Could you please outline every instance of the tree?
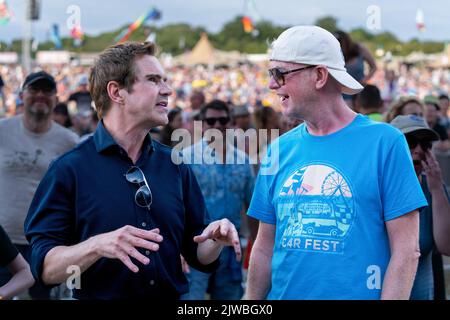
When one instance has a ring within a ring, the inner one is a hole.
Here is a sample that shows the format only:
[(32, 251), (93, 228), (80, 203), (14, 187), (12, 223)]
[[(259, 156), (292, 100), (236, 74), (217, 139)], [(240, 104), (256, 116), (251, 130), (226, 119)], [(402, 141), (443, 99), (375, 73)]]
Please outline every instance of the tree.
[(333, 33), (338, 30), (337, 23), (337, 19), (332, 16), (326, 16), (318, 18), (314, 24), (327, 30), (332, 33)]

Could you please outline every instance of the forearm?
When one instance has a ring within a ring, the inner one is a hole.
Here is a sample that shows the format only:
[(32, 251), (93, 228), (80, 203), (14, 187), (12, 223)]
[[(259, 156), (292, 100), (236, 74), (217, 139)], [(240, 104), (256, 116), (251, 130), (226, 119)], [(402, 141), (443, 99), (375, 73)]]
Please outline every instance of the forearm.
[(271, 270), (272, 252), (268, 252), (266, 248), (261, 248), (258, 244), (258, 242), (255, 242), (255, 245), (252, 249), (249, 268), (247, 288), (246, 299), (251, 300), (261, 300), (265, 299), (270, 288), (271, 284)]
[(94, 263), (102, 257), (96, 252), (95, 237), (93, 237), (85, 241), (76, 245), (68, 247), (64, 246), (59, 246), (54, 248), (48, 252), (44, 260), (42, 279), (47, 284), (59, 284), (65, 281), (71, 275), (68, 271), (68, 266), (76, 266), (80, 268), (80, 272), (82, 273), (88, 269)]
[(10, 299), (19, 293), (23, 292), (34, 284), (34, 279), (31, 273), (29, 267), (18, 272), (2, 287), (0, 287), (0, 297), (3, 299)]
[(204, 242), (198, 244), (197, 253), (198, 260), (204, 265), (207, 265), (215, 261), (219, 256), (224, 246), (215, 241), (209, 239)]
[(410, 251), (410, 254), (405, 253), (394, 255), (392, 255), (384, 278), (381, 296), (381, 300), (409, 300), (416, 273), (420, 254), (418, 251)]
[(450, 256), (450, 204), (445, 193), (443, 186), (442, 187), (433, 192), (432, 193), (432, 201), (433, 223), (433, 234), (437, 249), (440, 253), (445, 255)]

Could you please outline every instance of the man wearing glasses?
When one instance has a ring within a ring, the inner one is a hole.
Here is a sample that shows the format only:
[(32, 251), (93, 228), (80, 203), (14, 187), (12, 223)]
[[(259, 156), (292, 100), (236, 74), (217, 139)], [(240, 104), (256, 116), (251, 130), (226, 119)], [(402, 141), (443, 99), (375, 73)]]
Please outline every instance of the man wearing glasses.
[(390, 123), (404, 133), (408, 144), (416, 174), (429, 205), (420, 210), (420, 228), (419, 239), (421, 255), (418, 266), (417, 273), (411, 295), (411, 299), (418, 300), (434, 300), (434, 279), (432, 262), (433, 250), (437, 250), (440, 254), (450, 255), (450, 197), (443, 181), (442, 173), (437, 160), (431, 151), (432, 143), (439, 140), (439, 135), (427, 125), (426, 121), (420, 117), (412, 115), (399, 115)]
[[(57, 90), (54, 78), (46, 72), (40, 71), (27, 76), (22, 86), (20, 96), (24, 104), (24, 113), (17, 116), (0, 120), (0, 202), (2, 206), (0, 213), (0, 225), (2, 225), (14, 244), (28, 262), (31, 257), (30, 247), (24, 235), (23, 224), (29, 207), (37, 187), (49, 166), (50, 162), (75, 146), (79, 139), (76, 134), (58, 124), (52, 120), (52, 113), (57, 101)], [(50, 293), (48, 289), (37, 284), (31, 288), (29, 292), (32, 298), (41, 299), (48, 299)], [(0, 268), (0, 286), (7, 282), (12, 275), (5, 268)]]
[(182, 272), (180, 254), (184, 256), (190, 265), (209, 273), (217, 267), (219, 254), (224, 246), (233, 246), (239, 259), (241, 254), (238, 235), (234, 226), (226, 219), (204, 225), (204, 218), (207, 213), (199, 186), (190, 168), (185, 165), (176, 165), (171, 160), (171, 149), (151, 139), (149, 132), (151, 128), (167, 124), (168, 99), (172, 92), (162, 67), (155, 55), (155, 46), (151, 43), (125, 43), (108, 48), (99, 57), (90, 73), (90, 90), (101, 120), (95, 133), (76, 148), (58, 159), (52, 164), (37, 190), (25, 224), (25, 230), (33, 251), (31, 269), (36, 278), (49, 286), (66, 281), (74, 270), (81, 274), (79, 283), (75, 280), (74, 299), (131, 299), (135, 298), (176, 299), (188, 290), (187, 281)]
[(267, 173), (258, 176), (248, 214), (260, 221), (259, 231), (254, 245), (250, 262), (247, 299), (409, 299), (419, 257), (418, 240), (418, 209), (427, 205), (414, 171), (405, 139), (401, 132), (384, 123), (377, 123), (351, 110), (343, 100), (342, 94), (356, 94), (363, 87), (346, 72), (344, 59), (338, 41), (326, 30), (313, 26), (297, 26), (284, 31), (273, 44), (270, 56), (270, 86), (280, 97), (285, 117), (304, 120), (303, 124), (280, 137), (268, 150), (265, 165), (260, 167)]
[[(227, 104), (220, 100), (213, 100), (201, 108), (200, 114), (203, 130), (203, 139), (192, 146), (183, 150), (183, 159), (190, 163), (205, 198), (206, 206), (212, 220), (227, 218), (240, 230), (241, 224), (241, 211), (247, 209), (250, 202), (254, 184), (254, 179), (249, 159), (245, 153), (233, 146), (234, 138), (230, 143), (226, 138), (226, 132), (231, 126), (230, 111)], [(226, 248), (222, 252), (220, 258), (220, 264), (217, 270), (210, 275), (191, 267), (187, 275), (190, 286), (190, 292), (181, 298), (188, 300), (203, 300), (208, 289), (212, 300), (240, 300), (243, 294), (241, 263), (235, 257), (232, 248)]]

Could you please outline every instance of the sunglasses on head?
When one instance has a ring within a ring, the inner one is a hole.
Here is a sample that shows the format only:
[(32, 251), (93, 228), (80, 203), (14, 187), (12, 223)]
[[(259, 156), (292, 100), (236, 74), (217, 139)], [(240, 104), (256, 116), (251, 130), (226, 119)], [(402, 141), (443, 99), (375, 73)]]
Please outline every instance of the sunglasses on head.
[(125, 175), (127, 181), (131, 183), (138, 184), (139, 188), (135, 195), (135, 202), (138, 206), (143, 207), (150, 209), (152, 202), (152, 193), (150, 188), (142, 171), (139, 167), (134, 166), (129, 169)]
[(205, 118), (205, 122), (209, 125), (211, 126), (215, 125), (216, 121), (217, 122), (218, 120), (221, 125), (226, 125), (230, 120), (230, 118), (228, 117), (208, 117), (210, 118)]
[(273, 78), (277, 85), (281, 87), (285, 84), (285, 78), (284, 76), (291, 73), (315, 67), (315, 65), (310, 65), (305, 67), (284, 71), (283, 71), (276, 67), (268, 70), (269, 74), (269, 76)]
[(426, 151), (431, 149), (432, 147), (432, 143), (433, 142), (420, 140), (414, 137), (411, 136), (406, 138), (407, 140), (408, 145), (410, 149), (413, 149), (417, 147), (417, 145), (420, 145), (423, 151)]

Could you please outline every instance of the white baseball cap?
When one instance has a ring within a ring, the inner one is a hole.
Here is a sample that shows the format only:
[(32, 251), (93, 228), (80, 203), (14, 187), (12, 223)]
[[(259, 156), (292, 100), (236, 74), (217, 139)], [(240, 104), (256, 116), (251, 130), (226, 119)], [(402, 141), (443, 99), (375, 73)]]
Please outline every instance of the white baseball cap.
[(363, 86), (346, 71), (344, 57), (338, 40), (329, 32), (324, 29), (317, 26), (295, 26), (284, 31), (272, 44), (272, 50), (270, 56), (270, 60), (299, 63), (310, 65), (318, 65), (325, 66), (330, 74), (342, 85), (342, 92), (346, 94), (356, 94), (362, 90)]

